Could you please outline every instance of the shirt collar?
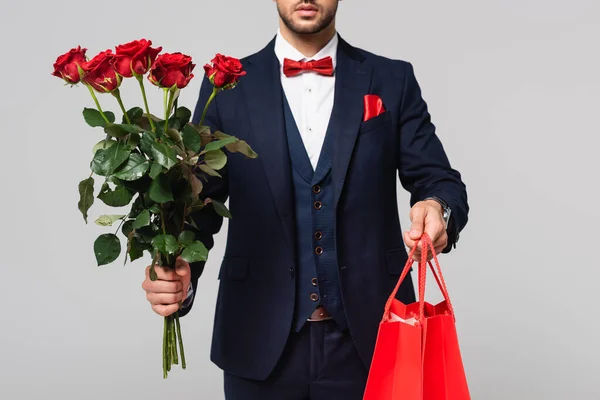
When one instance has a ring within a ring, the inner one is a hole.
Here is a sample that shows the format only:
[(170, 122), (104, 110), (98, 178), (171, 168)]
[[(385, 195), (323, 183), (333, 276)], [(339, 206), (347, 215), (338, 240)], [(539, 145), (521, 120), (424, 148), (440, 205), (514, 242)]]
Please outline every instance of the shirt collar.
[[(288, 58), (297, 61), (306, 61), (310, 59), (306, 57), (282, 37), (280, 29), (278, 29), (275, 41), (275, 45), (274, 49), (276, 57), (277, 57), (281, 66), (283, 66), (284, 58)], [(337, 31), (330, 41), (316, 54), (311, 59), (317, 60), (329, 56), (332, 58), (333, 66), (335, 69), (338, 43), (339, 42)]]

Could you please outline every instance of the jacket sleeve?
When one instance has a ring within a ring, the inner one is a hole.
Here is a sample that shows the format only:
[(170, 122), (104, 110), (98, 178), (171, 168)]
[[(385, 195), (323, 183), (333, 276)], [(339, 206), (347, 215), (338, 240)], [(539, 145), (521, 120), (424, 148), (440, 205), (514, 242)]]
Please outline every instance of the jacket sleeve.
[(448, 245), (443, 253), (449, 252), (458, 239), (460, 231), (464, 228), (467, 222), (469, 209), (466, 188), (458, 171), (452, 168), (446, 153), (435, 131), (435, 127), (431, 120), (427, 105), (422, 96), (421, 90), (416, 78), (412, 64), (405, 63), (404, 85), (399, 120), (399, 136), (400, 152), (398, 165), (399, 177), (402, 185), (411, 195), (411, 207), (417, 202), (430, 197), (438, 197), (448, 204), (451, 210), (451, 215), (448, 227)]
[[(210, 251), (214, 245), (214, 235), (220, 231), (224, 219), (216, 213), (212, 205), (209, 205), (201, 210), (194, 212), (191, 216), (196, 224), (196, 228), (187, 225), (186, 229), (192, 230), (196, 235), (196, 239), (202, 242), (207, 248)], [(203, 176), (203, 189), (201, 193), (201, 197), (214, 199), (223, 203), (228, 199), (228, 185), (227, 166), (219, 171), (222, 178), (217, 177)], [(191, 264), (191, 287), (188, 297), (179, 311), (180, 316), (186, 315), (192, 308), (197, 291), (198, 279), (202, 274), (205, 266), (205, 262), (197, 262)], [(192, 119), (193, 123), (198, 124), (199, 123), (207, 101), (212, 93), (213, 87), (209, 80), (205, 77), (202, 83), (199, 96)], [(203, 124), (210, 127), (212, 132), (221, 129), (221, 122), (219, 117), (217, 95), (212, 101), (208, 108)]]

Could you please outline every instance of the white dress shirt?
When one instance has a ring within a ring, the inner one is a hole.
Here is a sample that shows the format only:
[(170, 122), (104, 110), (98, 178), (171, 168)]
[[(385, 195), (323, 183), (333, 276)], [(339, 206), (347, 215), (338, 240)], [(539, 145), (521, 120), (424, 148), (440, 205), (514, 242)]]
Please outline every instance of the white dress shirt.
[[(307, 58), (284, 39), (279, 29), (276, 36), (274, 50), (281, 66), (280, 73), (282, 86), (289, 105), (314, 171), (316, 169), (328, 127), (334, 101), (335, 76), (325, 76), (312, 71), (301, 73), (293, 77), (286, 77), (283, 72), (284, 59), (288, 58), (297, 61), (317, 60), (328, 56), (332, 58), (334, 70), (336, 66), (336, 58), (338, 43), (338, 33), (313, 57)], [(186, 308), (190, 304), (194, 294), (191, 281), (188, 292), (182, 306)]]
[(285, 40), (279, 30), (276, 37), (274, 50), (281, 66), (281, 81), (283, 89), (309, 158), (314, 170), (316, 169), (328, 126), (334, 101), (335, 76), (326, 76), (313, 72), (304, 72), (292, 77), (286, 77), (283, 73), (284, 57), (297, 61), (317, 60), (328, 56), (332, 58), (334, 69), (336, 65), (336, 56), (338, 41), (337, 33), (319, 52), (312, 57), (306, 57)]

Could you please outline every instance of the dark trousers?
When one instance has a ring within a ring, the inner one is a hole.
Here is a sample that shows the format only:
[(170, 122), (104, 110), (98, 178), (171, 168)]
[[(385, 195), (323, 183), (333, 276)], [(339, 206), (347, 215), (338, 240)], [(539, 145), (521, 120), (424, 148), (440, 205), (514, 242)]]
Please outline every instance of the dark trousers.
[(316, 322), (307, 322), (299, 332), (291, 334), (283, 355), (271, 376), (264, 381), (253, 381), (225, 373), (224, 380), (225, 396), (226, 400), (362, 400), (368, 372), (360, 359), (349, 334), (339, 330), (333, 320)]

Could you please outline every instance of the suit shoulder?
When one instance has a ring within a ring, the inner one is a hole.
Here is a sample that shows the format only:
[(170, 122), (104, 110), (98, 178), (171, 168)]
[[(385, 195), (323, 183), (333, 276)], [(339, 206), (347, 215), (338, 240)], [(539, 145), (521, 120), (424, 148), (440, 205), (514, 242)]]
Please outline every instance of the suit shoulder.
[(403, 59), (396, 59), (374, 53), (363, 49), (357, 48), (356, 50), (360, 52), (371, 64), (375, 70), (379, 73), (397, 78), (404, 79), (407, 73), (412, 74), (413, 72), (413, 67), (410, 61)]

